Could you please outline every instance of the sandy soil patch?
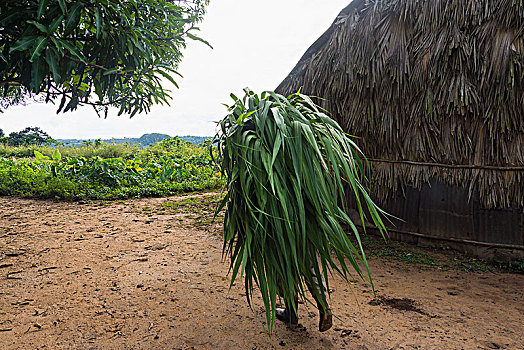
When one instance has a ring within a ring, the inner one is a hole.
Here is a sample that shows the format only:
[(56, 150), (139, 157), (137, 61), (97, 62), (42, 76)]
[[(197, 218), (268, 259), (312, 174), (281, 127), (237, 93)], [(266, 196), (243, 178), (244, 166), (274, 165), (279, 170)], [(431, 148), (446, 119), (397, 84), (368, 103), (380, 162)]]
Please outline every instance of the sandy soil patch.
[(334, 278), (331, 305), (337, 317), (330, 332), (318, 333), (316, 311), (304, 304), (299, 307), (300, 326), (292, 329), (281, 323), (276, 324), (273, 337), (268, 338), (256, 316), (262, 313), (262, 300), (256, 299), (253, 313), (247, 306), (241, 283), (237, 283), (228, 293), (227, 264), (221, 261), (220, 225), (210, 225), (208, 216), (192, 210), (193, 197), (134, 200), (108, 203), (96, 202), (72, 203), (0, 197), (0, 349), (280, 349), (524, 349), (524, 275), (494, 272), (469, 272), (421, 267), (380, 258), (371, 258), (370, 263), (379, 299), (375, 300), (367, 284), (357, 280), (350, 288), (339, 279)]

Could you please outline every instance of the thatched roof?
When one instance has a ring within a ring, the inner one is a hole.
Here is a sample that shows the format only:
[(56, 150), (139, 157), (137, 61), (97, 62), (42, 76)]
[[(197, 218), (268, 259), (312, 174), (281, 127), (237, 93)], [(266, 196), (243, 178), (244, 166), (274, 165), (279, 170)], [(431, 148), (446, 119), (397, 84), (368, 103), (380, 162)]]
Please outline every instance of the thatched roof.
[(358, 143), (372, 162), (372, 189), (379, 200), (407, 185), (418, 187), (435, 176), (449, 185), (469, 186), (470, 192), (478, 190), (483, 204), (488, 207), (524, 206), (524, 0), (466, 0), (460, 1), (438, 0), (355, 0), (342, 11), (329, 29), (308, 50), (290, 74), (276, 90), (281, 93), (291, 93), (302, 87), (302, 92), (324, 98), (321, 103), (348, 132), (359, 137)]

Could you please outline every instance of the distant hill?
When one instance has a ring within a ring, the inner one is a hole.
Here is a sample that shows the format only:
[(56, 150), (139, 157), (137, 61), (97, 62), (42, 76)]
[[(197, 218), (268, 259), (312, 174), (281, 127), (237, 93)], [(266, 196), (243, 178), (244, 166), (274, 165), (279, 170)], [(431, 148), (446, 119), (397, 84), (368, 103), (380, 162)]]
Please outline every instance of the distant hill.
[(213, 136), (204, 136), (206, 137), (198, 136), (191, 136), (187, 135), (185, 136), (179, 136), (179, 138), (197, 145), (202, 143), (206, 140), (209, 139), (213, 139)]
[[(123, 138), (101, 139), (102, 142), (119, 144), (122, 143), (126, 143), (134, 145), (139, 144), (146, 146), (159, 142), (164, 139), (171, 137), (170, 135), (158, 133), (151, 133), (149, 134), (145, 134), (138, 138)], [(194, 144), (199, 144), (203, 142), (207, 139), (212, 139), (212, 137), (192, 136), (186, 135), (188, 136), (178, 136), (179, 138)], [(69, 144), (73, 146), (82, 145), (86, 141), (95, 141), (95, 139), (57, 139), (57, 141), (65, 144)]]

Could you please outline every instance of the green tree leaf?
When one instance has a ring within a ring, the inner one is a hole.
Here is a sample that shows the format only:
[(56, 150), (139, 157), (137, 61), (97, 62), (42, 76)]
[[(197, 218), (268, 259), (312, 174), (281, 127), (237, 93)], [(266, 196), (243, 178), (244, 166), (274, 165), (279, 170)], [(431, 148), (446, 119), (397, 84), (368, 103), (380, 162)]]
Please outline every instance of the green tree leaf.
[(189, 33), (187, 33), (187, 36), (192, 39), (198, 41), (202, 42), (203, 43), (208, 46), (208, 47), (213, 48), (209, 42), (193, 34)]
[(70, 9), (67, 15), (66, 20), (65, 26), (66, 32), (72, 30), (77, 24), (79, 20), (82, 9), (84, 5), (82, 2), (75, 2)]
[(47, 48), (46, 53), (46, 61), (48, 64), (55, 82), (59, 83), (61, 80), (59, 72), (59, 56), (58, 51), (53, 47), (51, 46)]
[(102, 26), (101, 19), (100, 9), (96, 7), (95, 12), (96, 32), (96, 38), (98, 39), (100, 35)]
[(176, 88), (180, 88), (179, 87), (175, 80), (167, 73), (161, 70), (157, 70), (156, 72), (160, 74), (171, 82)]
[(79, 47), (74, 46), (70, 43), (69, 42), (64, 40), (60, 40), (61, 45), (74, 57), (78, 59), (84, 63), (87, 64), (87, 60), (86, 59), (83, 55), (78, 48)]
[(17, 41), (15, 43), (9, 50), (10, 53), (16, 51), (23, 51), (27, 49), (33, 45), (37, 39), (37, 37), (35, 36), (26, 36), (28, 37), (23, 37)]
[(31, 74), (31, 89), (36, 93), (40, 92), (41, 88), (42, 81), (48, 73), (46, 61), (41, 56), (35, 59), (32, 65)]
[(65, 0), (58, 0), (59, 5), (64, 15), (65, 13), (66, 15), (67, 9), (67, 8)]
[(27, 21), (27, 23), (33, 24), (35, 27), (39, 29), (42, 33), (47, 34), (48, 30), (45, 26), (40, 23), (30, 20), (32, 21)]
[(30, 58), (29, 61), (32, 62), (39, 57), (41, 53), (47, 45), (48, 41), (46, 37), (38, 37), (35, 42), (30, 54)]
[(54, 33), (56, 33), (55, 32), (63, 21), (64, 17), (65, 16), (61, 15), (53, 20), (49, 26), (47, 33), (50, 35)]
[(49, 0), (39, 0), (38, 2), (37, 19), (39, 20), (45, 11), (47, 7), (48, 1)]

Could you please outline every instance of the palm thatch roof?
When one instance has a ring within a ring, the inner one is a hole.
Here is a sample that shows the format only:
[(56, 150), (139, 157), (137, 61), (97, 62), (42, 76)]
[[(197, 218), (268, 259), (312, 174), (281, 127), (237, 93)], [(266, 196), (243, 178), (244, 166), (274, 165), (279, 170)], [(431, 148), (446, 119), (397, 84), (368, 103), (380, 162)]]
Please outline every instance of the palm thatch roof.
[(460, 1), (438, 0), (355, 0), (342, 11), (331, 26), (308, 50), (293, 70), (276, 90), (285, 95), (301, 88), (304, 93), (324, 98), (319, 103), (330, 112), (346, 131), (361, 138), (357, 141), (372, 163), (372, 190), (380, 201), (393, 192), (400, 191), (408, 185), (417, 188), (435, 178), (449, 185), (467, 186), (470, 194), (477, 190), (484, 207), (524, 207), (524, 0), (466, 0)]

